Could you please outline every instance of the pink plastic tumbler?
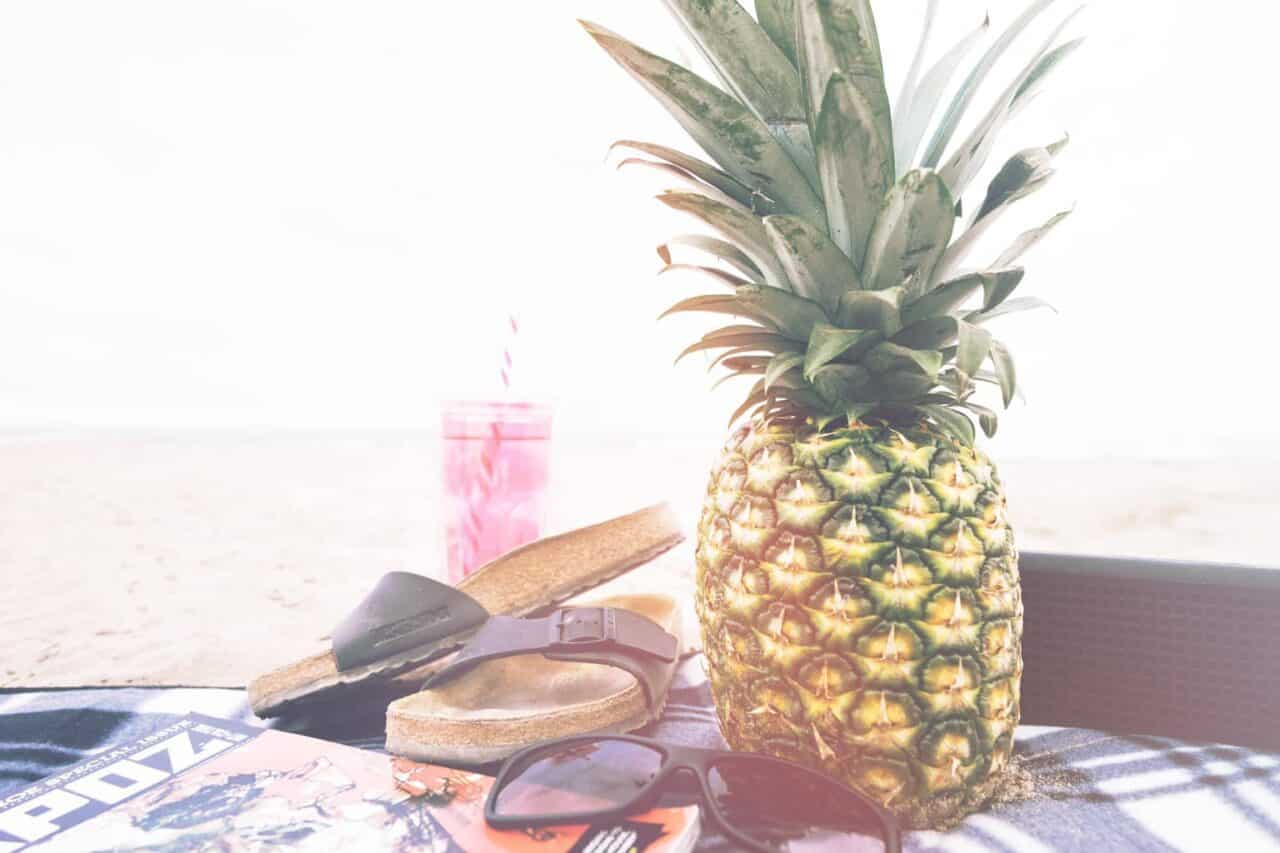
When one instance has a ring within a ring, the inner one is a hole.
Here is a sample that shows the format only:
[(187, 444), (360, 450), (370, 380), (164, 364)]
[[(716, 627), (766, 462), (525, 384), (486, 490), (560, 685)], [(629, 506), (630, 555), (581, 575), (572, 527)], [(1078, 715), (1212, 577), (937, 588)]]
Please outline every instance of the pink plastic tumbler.
[(449, 579), (452, 584), (499, 555), (538, 538), (545, 522), (545, 498), (547, 489), (551, 444), (551, 407), (528, 402), (460, 401), (446, 403), (442, 412), (446, 542)]

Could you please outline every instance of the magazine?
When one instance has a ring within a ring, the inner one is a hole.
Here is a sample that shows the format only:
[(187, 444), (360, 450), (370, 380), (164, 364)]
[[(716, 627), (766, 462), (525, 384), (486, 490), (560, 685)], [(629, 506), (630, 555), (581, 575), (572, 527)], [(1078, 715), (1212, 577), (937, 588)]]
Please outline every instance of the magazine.
[(659, 809), (608, 824), (497, 831), (486, 826), (482, 808), (493, 778), (482, 774), (423, 764), (299, 735), (194, 714), (136, 742), (114, 747), (0, 800), (0, 853), (15, 851), (252, 851), (281, 848), (305, 851), (362, 850), (417, 851), (533, 851), (585, 853), (682, 853), (692, 848), (699, 834), (697, 807)]

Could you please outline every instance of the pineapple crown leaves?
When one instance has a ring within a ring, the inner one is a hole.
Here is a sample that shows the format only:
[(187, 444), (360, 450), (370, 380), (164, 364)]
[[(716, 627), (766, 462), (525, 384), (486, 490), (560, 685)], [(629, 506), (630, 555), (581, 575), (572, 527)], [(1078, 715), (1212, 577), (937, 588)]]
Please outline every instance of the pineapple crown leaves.
[[(1006, 408), (1019, 392), (1010, 351), (985, 326), (993, 318), (1046, 305), (1034, 297), (1009, 298), (1024, 277), (1018, 260), (1068, 216), (1068, 210), (1023, 233), (987, 267), (973, 266), (974, 249), (991, 226), (1053, 176), (1053, 160), (1068, 140), (1016, 152), (997, 172), (966, 222), (961, 200), (995, 149), (999, 130), (1037, 95), (1046, 78), (1082, 41), (1059, 41), (1074, 11), (1059, 23), (964, 138), (956, 133), (998, 59), (1056, 0), (1033, 0), (990, 44), (953, 87), (960, 70), (991, 29), (987, 18), (929, 63), (938, 0), (927, 0), (924, 26), (901, 90), (890, 108), (876, 23), (869, 0), (756, 0), (754, 17), (736, 0), (662, 0), (719, 78), (719, 86), (593, 23), (580, 22), (593, 39), (670, 112), (710, 160), (635, 139), (614, 143), (629, 154), (618, 166), (648, 168), (676, 180), (681, 187), (658, 196), (665, 205), (698, 219), (715, 234), (682, 235), (657, 248), (665, 271), (697, 271), (728, 290), (684, 299), (663, 313), (710, 312), (739, 319), (689, 345), (676, 360), (698, 351), (718, 351), (711, 364), (755, 381), (731, 422), (745, 415), (806, 420), (823, 428), (839, 421), (923, 419), (967, 444), (975, 440), (975, 423), (989, 436), (997, 429), (996, 413), (972, 399), (978, 384), (995, 385)], [(685, 251), (697, 252), (706, 261), (684, 262)]]

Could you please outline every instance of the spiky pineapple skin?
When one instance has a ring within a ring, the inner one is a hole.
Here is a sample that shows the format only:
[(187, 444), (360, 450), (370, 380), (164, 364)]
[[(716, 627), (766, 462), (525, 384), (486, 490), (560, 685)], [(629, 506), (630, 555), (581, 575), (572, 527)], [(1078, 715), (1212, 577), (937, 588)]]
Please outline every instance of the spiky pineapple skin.
[(1019, 715), (1022, 609), (1016, 552), (1001, 483), (988, 457), (932, 430), (863, 426), (823, 433), (754, 421), (733, 433), (712, 470), (698, 532), (696, 602), (712, 691), (724, 736), (733, 749), (767, 753), (821, 768), (881, 801), (912, 827), (934, 827), (978, 808), (990, 797), (1010, 756)]

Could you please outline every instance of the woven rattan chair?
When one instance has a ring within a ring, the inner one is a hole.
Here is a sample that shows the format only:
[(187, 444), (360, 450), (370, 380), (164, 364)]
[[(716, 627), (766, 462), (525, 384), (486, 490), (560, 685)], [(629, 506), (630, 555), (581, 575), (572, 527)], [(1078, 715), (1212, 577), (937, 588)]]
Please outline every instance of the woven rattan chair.
[(1020, 561), (1026, 619), (1024, 641), (1023, 722), (1235, 744), (1263, 749), (1280, 749), (1280, 570), (1231, 565), (1023, 552)]

